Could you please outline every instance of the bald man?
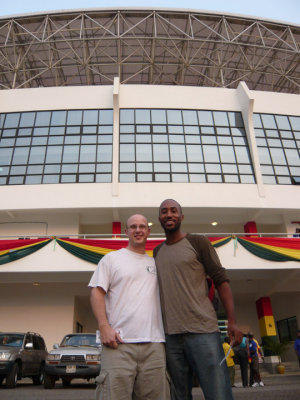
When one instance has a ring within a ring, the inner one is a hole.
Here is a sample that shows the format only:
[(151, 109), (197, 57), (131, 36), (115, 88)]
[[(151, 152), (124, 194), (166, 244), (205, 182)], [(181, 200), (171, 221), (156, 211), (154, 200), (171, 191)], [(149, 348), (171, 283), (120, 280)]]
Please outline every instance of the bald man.
[(129, 217), (126, 226), (125, 232), (128, 237), (128, 246), (120, 250), (111, 252), (103, 257), (93, 275), (89, 284), (91, 288), (91, 304), (93, 312), (97, 320), (103, 347), (101, 359), (101, 371), (97, 380), (96, 399), (101, 400), (168, 400), (170, 395), (166, 375), (164, 336), (155, 263), (153, 259), (146, 254), (145, 249), (146, 242), (150, 232), (147, 220), (143, 215), (136, 214)]

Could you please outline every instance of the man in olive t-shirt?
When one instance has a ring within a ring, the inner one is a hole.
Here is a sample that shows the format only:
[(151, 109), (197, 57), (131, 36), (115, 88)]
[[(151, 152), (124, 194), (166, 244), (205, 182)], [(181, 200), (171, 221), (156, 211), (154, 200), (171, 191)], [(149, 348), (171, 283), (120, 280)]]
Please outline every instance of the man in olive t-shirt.
[(192, 399), (191, 390), (191, 370), (196, 375), (206, 399), (221, 400), (233, 400), (232, 393), (226, 362), (222, 362), (224, 355), (215, 311), (207, 296), (206, 283), (206, 276), (212, 278), (227, 314), (228, 322), (228, 333), (232, 346), (241, 343), (242, 333), (237, 327), (235, 317), (233, 299), (226, 272), (220, 263), (218, 256), (207, 238), (203, 236), (186, 234), (181, 231), (181, 222), (184, 218), (181, 207), (175, 200), (167, 199), (159, 207), (159, 220), (166, 234), (166, 241), (153, 251), (158, 272), (163, 320), (166, 337), (167, 366), (172, 380), (172, 400), (188, 400)]

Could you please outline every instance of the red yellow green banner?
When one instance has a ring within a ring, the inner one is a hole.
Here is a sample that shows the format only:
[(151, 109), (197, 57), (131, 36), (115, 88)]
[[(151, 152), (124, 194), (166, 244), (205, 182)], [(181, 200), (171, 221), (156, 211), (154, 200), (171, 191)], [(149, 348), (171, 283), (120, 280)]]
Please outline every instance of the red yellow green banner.
[(19, 259), (33, 253), (43, 247), (52, 240), (50, 239), (41, 238), (39, 239), (28, 239), (6, 240), (0, 240), (0, 265)]
[[(90, 262), (97, 264), (104, 255), (110, 252), (126, 247), (128, 243), (128, 239), (82, 239), (60, 238), (44, 238), (38, 239), (0, 240), (0, 264), (4, 264), (28, 255), (39, 249), (54, 239), (66, 250), (76, 256)], [(239, 237), (235, 239), (246, 249), (257, 256), (272, 261), (300, 261), (300, 238), (281, 238)], [(230, 236), (225, 237), (208, 237), (212, 245), (217, 248), (229, 242), (233, 238)], [(146, 251), (151, 257), (153, 254), (153, 249), (165, 239), (149, 239), (146, 244)]]
[(237, 240), (242, 246), (252, 253), (259, 257), (272, 261), (300, 261), (300, 238), (259, 238), (238, 237)]

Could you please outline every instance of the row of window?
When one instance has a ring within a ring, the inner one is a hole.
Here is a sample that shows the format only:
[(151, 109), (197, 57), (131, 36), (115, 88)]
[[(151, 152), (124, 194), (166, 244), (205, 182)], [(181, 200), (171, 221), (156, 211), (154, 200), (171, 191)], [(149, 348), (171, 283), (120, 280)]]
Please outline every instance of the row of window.
[[(255, 183), (250, 153), (241, 113), (235, 112), (199, 110), (149, 109), (121, 109), (120, 114), (119, 181), (124, 182), (202, 182)], [(23, 184), (79, 182), (110, 182), (112, 165), (113, 110), (70, 110), (68, 111), (46, 111), (0, 114), (0, 184)], [(264, 182), (274, 184), (290, 184), (292, 177), (300, 177), (300, 117), (265, 114), (254, 114), (254, 127)]]

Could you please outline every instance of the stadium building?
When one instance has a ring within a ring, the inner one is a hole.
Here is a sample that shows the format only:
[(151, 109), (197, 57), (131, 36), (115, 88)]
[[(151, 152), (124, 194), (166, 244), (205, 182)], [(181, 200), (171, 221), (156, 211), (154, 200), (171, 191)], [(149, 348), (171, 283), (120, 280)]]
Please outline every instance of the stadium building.
[[(292, 340), (300, 322), (300, 246), (299, 242), (300, 216), (300, 26), (281, 22), (239, 15), (172, 9), (95, 9), (37, 13), (0, 18), (0, 270), (0, 302), (1, 330), (17, 331), (29, 330), (41, 333), (50, 347), (70, 331), (94, 331), (97, 327), (90, 311), (87, 284), (98, 259), (107, 252), (124, 245), (124, 224), (131, 213), (144, 213), (152, 224), (152, 238), (149, 242), (149, 252), (164, 237), (158, 221), (158, 206), (165, 198), (174, 198), (182, 205), (185, 217), (184, 230), (209, 236), (230, 276), (239, 324), (244, 332), (253, 331), (260, 342), (266, 336)], [(296, 357), (291, 351), (288, 358)]]

